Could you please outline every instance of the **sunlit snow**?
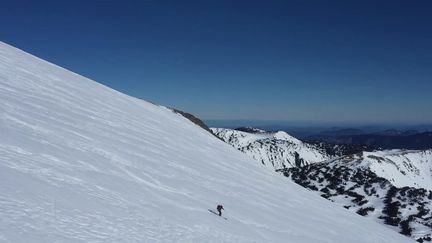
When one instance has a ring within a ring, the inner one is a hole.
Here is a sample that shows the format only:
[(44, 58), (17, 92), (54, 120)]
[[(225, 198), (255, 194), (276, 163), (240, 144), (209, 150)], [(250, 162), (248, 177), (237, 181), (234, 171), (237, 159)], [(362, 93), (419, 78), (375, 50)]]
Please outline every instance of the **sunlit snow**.
[[(25, 53), (6, 44), (0, 44), (0, 242), (297, 242), (363, 242), (410, 242), (410, 239), (337, 206), (264, 168), (248, 157), (172, 111), (126, 95)], [(213, 208), (219, 203), (224, 204), (227, 221), (207, 211)]]

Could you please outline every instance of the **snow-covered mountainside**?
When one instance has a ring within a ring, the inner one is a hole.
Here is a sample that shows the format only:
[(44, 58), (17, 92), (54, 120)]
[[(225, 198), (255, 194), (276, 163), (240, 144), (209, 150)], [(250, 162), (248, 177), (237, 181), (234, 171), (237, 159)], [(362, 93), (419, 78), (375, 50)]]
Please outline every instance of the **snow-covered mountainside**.
[[(408, 238), (338, 207), (261, 166), (180, 115), (168, 109), (130, 97), (0, 42), (0, 242), (353, 242), (409, 242)], [(225, 205), (227, 221), (207, 211), (219, 203)]]
[(352, 211), (391, 226), (399, 232), (412, 237), (420, 242), (431, 241), (432, 233), (432, 191), (430, 190), (431, 170), (432, 163), (431, 158), (431, 150), (425, 151), (407, 151), (394, 150), (390, 151), (365, 152), (357, 155), (347, 156), (330, 161), (313, 164), (299, 168), (292, 168), (280, 170), (287, 176), (300, 185), (318, 192), (322, 196)]
[(242, 152), (259, 161), (264, 165), (275, 170), (286, 168), (303, 166), (312, 163), (320, 162), (332, 158), (322, 147), (305, 143), (297, 139), (282, 131), (276, 132), (267, 132), (258, 129), (243, 131), (221, 128), (210, 128), (214, 133), (226, 142)]
[[(432, 191), (432, 150), (419, 151), (413, 150), (387, 150), (385, 151), (365, 152), (356, 155), (351, 159), (354, 161), (353, 166), (360, 166), (368, 168), (379, 176), (387, 179), (394, 185), (398, 187), (402, 187), (406, 186), (418, 188), (424, 188)], [(346, 160), (346, 158), (341, 158), (341, 160)]]

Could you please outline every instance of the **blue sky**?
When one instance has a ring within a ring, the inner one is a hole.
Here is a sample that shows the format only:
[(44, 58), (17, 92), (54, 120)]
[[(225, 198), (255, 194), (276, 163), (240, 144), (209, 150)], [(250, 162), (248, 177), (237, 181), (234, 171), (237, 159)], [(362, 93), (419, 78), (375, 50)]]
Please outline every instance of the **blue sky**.
[(344, 124), (400, 124), (432, 123), (432, 1), (190, 1), (16, 1), (2, 2), (0, 13), (0, 40), (123, 92), (157, 103), (189, 111), (204, 119), (277, 120), (298, 123), (306, 122)]

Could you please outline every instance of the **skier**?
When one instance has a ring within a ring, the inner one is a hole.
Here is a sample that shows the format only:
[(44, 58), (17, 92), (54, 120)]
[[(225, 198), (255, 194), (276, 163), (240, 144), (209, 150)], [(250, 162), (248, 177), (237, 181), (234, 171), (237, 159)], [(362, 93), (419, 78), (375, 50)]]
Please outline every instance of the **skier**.
[(224, 210), (223, 206), (221, 205), (217, 205), (217, 210), (219, 214), (219, 216), (222, 216), (222, 211), (220, 210)]

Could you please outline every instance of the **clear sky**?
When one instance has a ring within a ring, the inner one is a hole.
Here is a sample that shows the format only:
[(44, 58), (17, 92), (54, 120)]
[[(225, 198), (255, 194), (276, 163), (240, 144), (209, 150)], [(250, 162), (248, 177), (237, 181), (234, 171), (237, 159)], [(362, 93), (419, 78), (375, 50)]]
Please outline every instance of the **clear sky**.
[(432, 123), (432, 1), (376, 1), (252, 1), (42, 1), (2, 1), (0, 9), (0, 40), (118, 90), (157, 103), (189, 111), (205, 119), (281, 120), (293, 122), (376, 123)]

